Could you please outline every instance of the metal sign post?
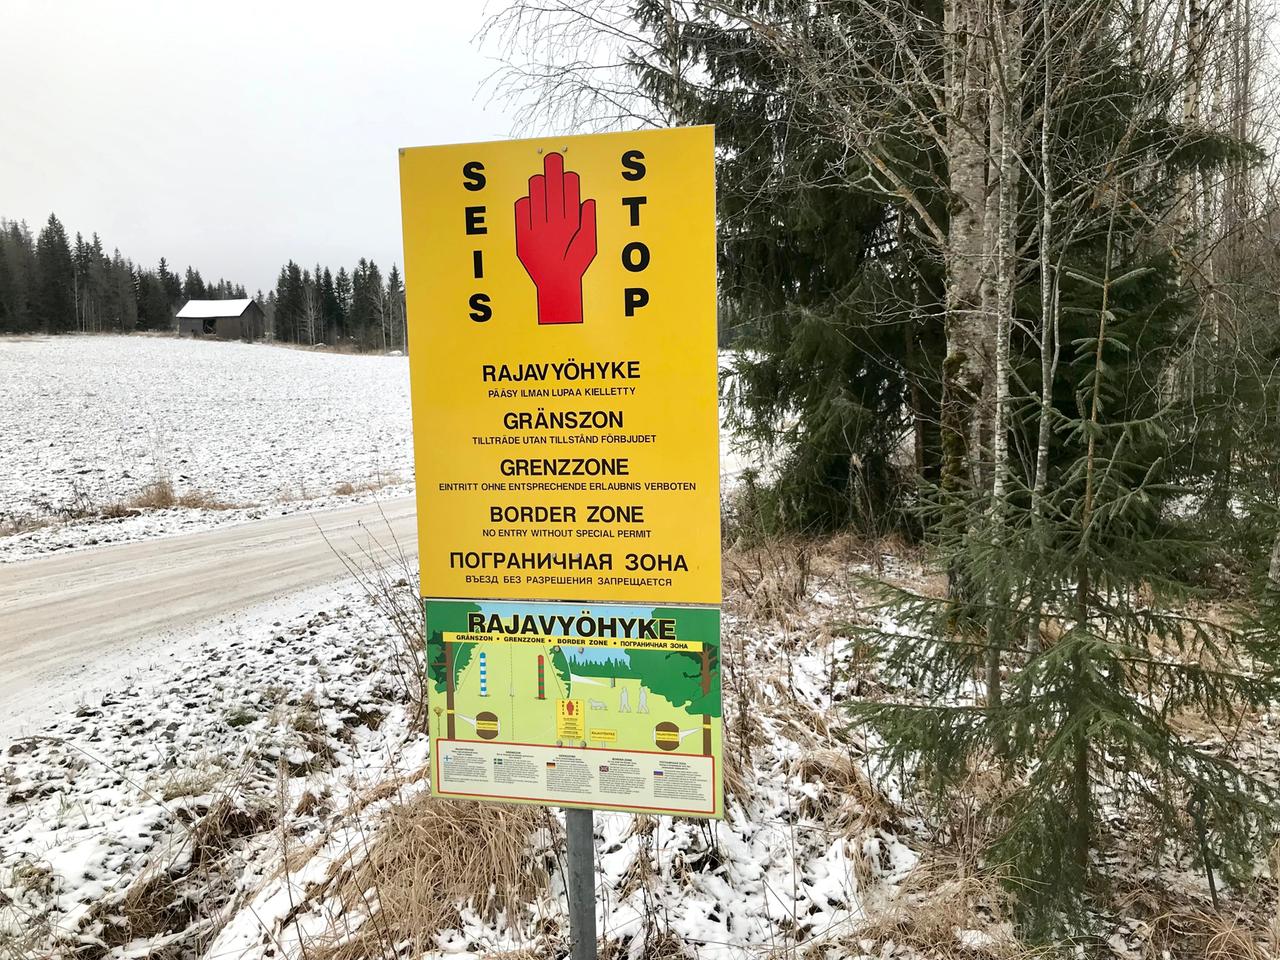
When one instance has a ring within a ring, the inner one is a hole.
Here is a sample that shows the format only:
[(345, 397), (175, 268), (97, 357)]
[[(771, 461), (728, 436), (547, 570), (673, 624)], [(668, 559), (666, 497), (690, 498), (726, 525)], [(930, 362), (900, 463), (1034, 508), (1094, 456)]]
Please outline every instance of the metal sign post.
[(571, 960), (596, 960), (597, 954), (594, 843), (593, 811), (589, 809), (570, 809), (565, 810), (567, 834), (567, 888), (569, 911), (571, 947)]

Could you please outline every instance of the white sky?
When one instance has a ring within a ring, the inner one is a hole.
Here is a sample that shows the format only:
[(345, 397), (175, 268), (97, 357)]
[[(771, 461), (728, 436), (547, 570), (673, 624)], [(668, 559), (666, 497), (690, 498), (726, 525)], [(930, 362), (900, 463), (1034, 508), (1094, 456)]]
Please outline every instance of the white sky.
[(323, 0), (211, 0), (199, 3), (134, 0), (0, 0), (0, 216), (39, 226), (55, 211), (71, 233), (98, 231), (107, 247), (152, 267), (163, 254), (176, 269), (194, 265), (208, 281), (221, 276), (266, 291), (287, 259), (339, 267), (367, 255), (385, 269), (401, 259), (397, 147), (504, 138), (512, 132), (507, 110), (480, 88), (496, 63), (472, 41), (484, 18), (482, 0), (368, 0), (340, 3)]

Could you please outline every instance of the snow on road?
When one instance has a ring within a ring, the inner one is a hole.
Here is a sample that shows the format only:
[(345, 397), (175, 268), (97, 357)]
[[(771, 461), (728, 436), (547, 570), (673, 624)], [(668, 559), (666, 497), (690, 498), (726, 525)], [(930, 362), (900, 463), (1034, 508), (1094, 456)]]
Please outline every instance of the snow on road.
[(156, 337), (64, 336), (49, 338), (0, 338), (0, 525), (60, 518), (127, 500), (157, 481), (169, 482), (177, 495), (197, 493), (229, 505), (265, 505), (248, 510), (167, 509), (105, 521), (79, 522), (0, 538), (0, 561), (88, 543), (131, 540), (340, 502), (339, 485), (402, 484), (401, 493), (412, 489), (413, 468), (407, 360), (403, 357), (340, 355), (264, 345)]
[(5, 568), (0, 581), (0, 742), (10, 726), (42, 721), (57, 711), (61, 691), (69, 689), (85, 694), (102, 681), (103, 666), (128, 659), (130, 648), (154, 635), (171, 632), (273, 599), (344, 578), (350, 562), (375, 557), (414, 561), (417, 535), (413, 497), (403, 497), (329, 511), (298, 514), (174, 537), (61, 553)]

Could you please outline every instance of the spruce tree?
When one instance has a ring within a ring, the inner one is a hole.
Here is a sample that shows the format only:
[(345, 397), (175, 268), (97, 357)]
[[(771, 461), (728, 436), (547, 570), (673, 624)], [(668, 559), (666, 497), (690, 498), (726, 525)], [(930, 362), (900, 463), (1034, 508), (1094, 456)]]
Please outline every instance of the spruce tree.
[(334, 294), (336, 302), (336, 312), (339, 335), (340, 340), (350, 338), (349, 321), (352, 298), (352, 285), (350, 277), (345, 268), (339, 268), (334, 281)]
[[(911, 491), (897, 462), (903, 434), (916, 429), (915, 469), (926, 477), (936, 476), (939, 457), (937, 371), (941, 363), (941, 271), (913, 233), (903, 229), (902, 209), (874, 185), (866, 165), (837, 138), (815, 134), (830, 127), (809, 96), (801, 70), (762, 33), (743, 28), (743, 21), (817, 25), (848, 14), (851, 29), (857, 29), (856, 4), (815, 6), (795, 1), (737, 0), (738, 19), (686, 8), (687, 20), (673, 26), (669, 5), (659, 0), (640, 0), (635, 16), (649, 40), (630, 60), (641, 88), (667, 116), (716, 126), (723, 343), (743, 347), (726, 382), (733, 430), (767, 454), (777, 474), (763, 502), (780, 525), (807, 530), (835, 529), (851, 524), (880, 531), (901, 521), (901, 494)], [(945, 222), (946, 201), (931, 185), (939, 158), (920, 147), (910, 159), (920, 194), (931, 198), (933, 216)], [(679, 56), (683, 69), (673, 71), (670, 56)], [(890, 77), (894, 66), (887, 55), (882, 67)]]
[(35, 324), (33, 300), (36, 288), (35, 245), (30, 229), (25, 222), (5, 221), (0, 220), (0, 255), (4, 260), (7, 279), (4, 288), (0, 292), (0, 314), (5, 315), (8, 329), (15, 332), (21, 332), (33, 329)]
[(58, 333), (73, 329), (76, 320), (75, 301), (75, 272), (70, 245), (64, 228), (56, 216), (51, 214), (36, 243), (35, 259), (38, 282), (35, 306), (36, 318), (46, 333)]
[(407, 336), (405, 322), (404, 287), (398, 267), (394, 264), (388, 273), (384, 298), (386, 306), (389, 340), (388, 347), (405, 349)]
[(18, 328), (15, 305), (16, 296), (13, 260), (9, 250), (10, 240), (7, 223), (0, 219), (0, 332), (15, 332)]
[(184, 278), (182, 288), (182, 296), (185, 301), (194, 299), (201, 300), (208, 298), (208, 292), (205, 284), (198, 270), (188, 266)]

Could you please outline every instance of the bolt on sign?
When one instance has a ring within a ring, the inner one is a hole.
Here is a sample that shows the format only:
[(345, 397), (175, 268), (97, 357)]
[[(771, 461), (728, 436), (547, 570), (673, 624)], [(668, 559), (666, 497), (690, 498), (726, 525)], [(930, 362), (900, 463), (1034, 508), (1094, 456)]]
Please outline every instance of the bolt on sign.
[(721, 817), (720, 561), (713, 130), (692, 128), (405, 149), (400, 158), (419, 525), (419, 557), (426, 624), (434, 793), (438, 796)]

